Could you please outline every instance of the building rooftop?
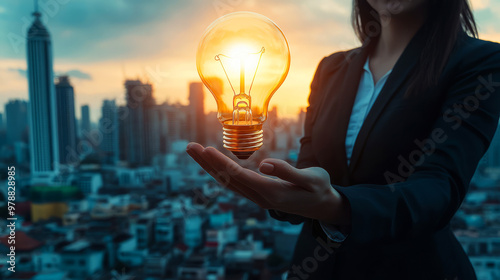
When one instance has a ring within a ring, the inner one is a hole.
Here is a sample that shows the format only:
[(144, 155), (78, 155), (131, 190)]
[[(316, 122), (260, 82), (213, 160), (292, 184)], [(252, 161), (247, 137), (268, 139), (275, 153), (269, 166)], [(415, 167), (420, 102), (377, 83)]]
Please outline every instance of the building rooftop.
[(81, 253), (87, 251), (98, 251), (104, 249), (102, 245), (96, 244), (94, 244), (86, 240), (79, 240), (77, 241), (72, 243), (66, 246), (62, 249), (63, 252), (70, 253)]
[(12, 278), (10, 277), (5, 278), (7, 279), (34, 279), (37, 274), (37, 272), (23, 272), (19, 271), (19, 272), (16, 271), (15, 275), (12, 275)]
[(48, 38), (51, 36), (50, 35), (47, 29), (43, 24), (41, 20), (41, 13), (37, 12), (34, 12), (33, 15), (35, 19), (30, 27), (28, 31), (28, 39), (37, 37), (40, 38)]
[[(28, 236), (25, 232), (19, 231), (18, 232), (17, 230), (15, 239), (16, 241), (16, 251), (21, 252), (28, 252), (36, 249), (43, 245), (42, 244), (42, 243), (35, 239)], [(0, 243), (8, 248), (12, 245), (8, 244), (8, 239), (9, 235), (5, 235), (5, 236), (0, 237)]]

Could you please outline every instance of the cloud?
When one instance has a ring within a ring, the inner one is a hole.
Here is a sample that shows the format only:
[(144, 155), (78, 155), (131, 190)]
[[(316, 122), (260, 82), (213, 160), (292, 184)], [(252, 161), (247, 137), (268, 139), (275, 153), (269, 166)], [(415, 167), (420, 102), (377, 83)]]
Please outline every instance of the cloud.
[[(86, 1), (40, 1), (39, 5), (43, 23), (48, 29), (52, 37), (54, 57), (72, 59), (80, 58), (81, 61), (98, 61), (104, 59), (142, 55), (148, 51), (154, 50), (154, 45), (151, 41), (152, 36), (160, 34), (162, 29), (166, 29), (162, 22), (184, 9), (189, 9), (191, 4), (180, 1), (150, 0), (146, 5), (143, 1), (129, 1), (115, 0), (109, 1), (90, 0)], [(5, 9), (10, 12), (3, 14), (0, 18), (0, 34), (6, 34), (9, 40), (0, 40), (0, 58), (25, 58), (25, 38), (27, 30), (33, 21), (33, 5), (26, 5), (25, 1), (10, 1)], [(132, 39), (125, 42), (119, 40), (131, 34), (146, 34), (150, 36), (141, 42), (142, 49), (137, 46)], [(183, 14), (189, 14), (191, 10), (186, 10)], [(187, 17), (184, 22), (190, 22)]]
[(25, 78), (27, 77), (27, 73), (26, 69), (18, 68), (8, 68), (8, 71), (12, 72), (16, 72), (20, 75)]
[(92, 76), (88, 73), (86, 73), (76, 69), (72, 69), (74, 70), (65, 71), (61, 71), (56, 73), (56, 75), (67, 75), (73, 78), (85, 80), (92, 80)]
[[(63, 75), (67, 75), (73, 78), (84, 80), (92, 80), (92, 76), (90, 74), (77, 69), (71, 69), (73, 70), (63, 71), (56, 71), (55, 74), (56, 76)], [(12, 72), (16, 72), (24, 78), (27, 78), (27, 70), (22, 68), (8, 68), (8, 71)]]
[(476, 10), (480, 10), (485, 9), (489, 7), (490, 7), (490, 0), (472, 0), (471, 3), (473, 9)]

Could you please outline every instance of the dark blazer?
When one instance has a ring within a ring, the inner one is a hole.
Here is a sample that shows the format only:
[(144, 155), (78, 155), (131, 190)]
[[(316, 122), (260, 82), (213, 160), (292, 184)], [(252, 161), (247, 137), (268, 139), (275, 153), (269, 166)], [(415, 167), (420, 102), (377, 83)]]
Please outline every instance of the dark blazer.
[(315, 220), (281, 212), (270, 214), (275, 218), (293, 223), (304, 223), (293, 257), (288, 279), (476, 279), (471, 263), (450, 228), (449, 222), (463, 200), (476, 167), (489, 145), (498, 125), (500, 106), (500, 44), (475, 39), (461, 33), (436, 86), (426, 91), (404, 97), (421, 51), (427, 42), (422, 28), (413, 38), (397, 62), (384, 87), (368, 114), (355, 143), (350, 166), (346, 162), (345, 140), (348, 123), (364, 64), (372, 44), (345, 52), (336, 53), (324, 58), (319, 65), (312, 83), (305, 123), (305, 134), (302, 140), (297, 168), (318, 166), (327, 170), (331, 177), (332, 186), (348, 200), (352, 215), (352, 225), (347, 239), (335, 250), (336, 244), (328, 239)]

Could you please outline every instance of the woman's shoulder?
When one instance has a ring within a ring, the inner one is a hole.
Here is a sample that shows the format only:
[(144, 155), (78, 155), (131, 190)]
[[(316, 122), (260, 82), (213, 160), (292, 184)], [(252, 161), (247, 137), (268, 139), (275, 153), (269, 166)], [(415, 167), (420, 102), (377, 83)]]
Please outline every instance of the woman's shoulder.
[(335, 52), (329, 55), (324, 57), (320, 62), (318, 69), (320, 70), (329, 72), (334, 71), (338, 69), (345, 64), (350, 62), (354, 56), (360, 52), (361, 51), (361, 47), (357, 47), (359, 48), (355, 48), (348, 50)]
[(466, 34), (463, 34), (459, 39), (459, 46), (465, 50), (472, 51), (472, 50), (476, 50), (479, 48), (486, 50), (496, 51), (500, 51), (500, 44), (497, 42), (490, 41), (486, 40), (481, 40), (483, 39), (473, 37)]
[(493, 63), (497, 64), (500, 63), (500, 43), (494, 42), (472, 37), (465, 34), (459, 38), (456, 49), (451, 58), (461, 62), (462, 65), (473, 65)]

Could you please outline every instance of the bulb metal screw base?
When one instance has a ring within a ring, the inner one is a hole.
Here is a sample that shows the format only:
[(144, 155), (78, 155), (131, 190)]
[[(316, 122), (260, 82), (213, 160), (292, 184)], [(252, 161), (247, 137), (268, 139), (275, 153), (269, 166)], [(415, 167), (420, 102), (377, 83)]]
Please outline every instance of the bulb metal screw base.
[(233, 153), (237, 158), (242, 160), (247, 159), (257, 150), (263, 145), (263, 135), (262, 124), (250, 125), (237, 125), (223, 124), (223, 141), (224, 147)]

